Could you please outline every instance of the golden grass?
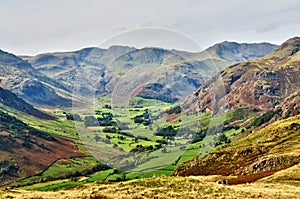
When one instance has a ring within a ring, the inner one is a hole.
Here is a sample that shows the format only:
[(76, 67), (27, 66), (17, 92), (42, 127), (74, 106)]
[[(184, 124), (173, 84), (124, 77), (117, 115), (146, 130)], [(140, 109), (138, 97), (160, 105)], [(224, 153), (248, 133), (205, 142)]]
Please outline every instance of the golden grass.
[(218, 177), (214, 176), (207, 179), (204, 177), (169, 177), (151, 178), (139, 180), (133, 180), (121, 183), (107, 184), (99, 184), (95, 183), (79, 187), (74, 189), (54, 192), (42, 192), (32, 191), (32, 192), (21, 190), (8, 190), (0, 192), (0, 198), (50, 198), (57, 199), (64, 198), (62, 199), (73, 198), (105, 198), (109, 199), (111, 198), (115, 199), (136, 198), (134, 199), (143, 198), (155, 198), (159, 199), (168, 198), (176, 198), (180, 199), (195, 198), (256, 198), (272, 199), (279, 198), (300, 198), (300, 190), (299, 186), (288, 185), (269, 183), (263, 183), (263, 182), (251, 184), (232, 186), (219, 185), (214, 182), (206, 182)]
[(258, 183), (262, 183), (260, 182), (267, 183), (286, 184), (292, 185), (300, 187), (300, 164), (299, 164), (297, 165), (296, 165), (287, 169), (280, 171), (271, 176), (264, 178), (258, 181)]

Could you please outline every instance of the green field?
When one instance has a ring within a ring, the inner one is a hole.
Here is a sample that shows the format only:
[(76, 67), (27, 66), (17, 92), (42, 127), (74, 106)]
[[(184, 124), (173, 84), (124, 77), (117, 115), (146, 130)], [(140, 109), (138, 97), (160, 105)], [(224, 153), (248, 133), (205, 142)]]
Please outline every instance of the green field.
[[(20, 114), (16, 111), (15, 116), (21, 119), (30, 125), (38, 129), (49, 132), (56, 135), (65, 137), (76, 141), (78, 149), (89, 156), (94, 155), (101, 151), (100, 157), (108, 160), (114, 157), (110, 154), (119, 155), (126, 154), (142, 145), (142, 151), (138, 151), (132, 156), (121, 160), (122, 164), (127, 161), (135, 162), (135, 167), (125, 172), (120, 172), (113, 169), (106, 169), (102, 171), (91, 172), (94, 166), (101, 163), (96, 159), (91, 157), (58, 160), (46, 170), (39, 174), (19, 181), (17, 186), (22, 186), (26, 189), (31, 190), (40, 190), (44, 191), (68, 188), (89, 182), (102, 181), (116, 181), (157, 176), (169, 176), (177, 166), (199, 155), (203, 155), (215, 149), (214, 144), (218, 138), (213, 135), (208, 135), (201, 141), (190, 144), (186, 144), (192, 138), (185, 138), (181, 135), (172, 137), (164, 137), (155, 135), (158, 129), (172, 125), (181, 133), (190, 130), (196, 132), (202, 129), (214, 127), (223, 124), (224, 120), (228, 120), (236, 113), (232, 111), (225, 115), (217, 116), (213, 116), (209, 113), (200, 114), (193, 112), (179, 115), (168, 122), (166, 111), (175, 105), (155, 100), (151, 100), (136, 97), (131, 100), (128, 108), (110, 108), (111, 99), (107, 97), (100, 99), (96, 110), (90, 107), (87, 112), (85, 109), (80, 115), (83, 121), (74, 121), (66, 119), (66, 114), (73, 111), (51, 110), (43, 110), (49, 112), (58, 118), (52, 121), (44, 120), (40, 120)], [(114, 126), (85, 126), (84, 118), (87, 116), (102, 117), (103, 113), (112, 115), (111, 122), (117, 123), (117, 132), (107, 132), (104, 130)], [(139, 116), (144, 114), (147, 110), (150, 114), (151, 122), (145, 126), (143, 123), (136, 123), (134, 119)], [(228, 138), (240, 133), (242, 129), (231, 129), (224, 133)], [(164, 141), (169, 144), (162, 144), (159, 148), (155, 148), (159, 141)], [(150, 151), (147, 147), (152, 147)]]

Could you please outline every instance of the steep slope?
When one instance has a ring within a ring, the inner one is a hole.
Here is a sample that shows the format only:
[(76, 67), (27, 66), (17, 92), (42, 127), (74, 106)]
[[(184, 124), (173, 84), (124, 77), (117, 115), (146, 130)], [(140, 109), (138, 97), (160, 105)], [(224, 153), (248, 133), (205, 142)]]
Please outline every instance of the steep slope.
[(211, 175), (215, 174), (226, 175), (243, 175), (257, 173), (262, 176), (266, 174), (265, 172), (272, 172), (292, 166), (300, 162), (299, 139), (300, 128), (299, 123), (300, 115), (300, 82), (299, 78), (300, 74), (300, 64), (299, 60), (300, 56), (300, 38), (296, 37), (287, 41), (271, 53), (264, 57), (259, 59), (240, 63), (233, 65), (223, 70), (203, 84), (186, 102), (189, 104), (191, 109), (195, 109), (201, 112), (212, 112), (218, 115), (229, 113), (225, 123), (244, 128), (245, 133), (241, 135), (242, 139), (235, 141), (228, 145), (224, 146), (202, 158), (198, 157), (191, 161), (179, 167), (174, 173), (174, 175)]
[(34, 175), (54, 161), (60, 158), (68, 158), (76, 156), (83, 156), (85, 155), (78, 151), (74, 143), (71, 142), (62, 138), (57, 137), (33, 128), (28, 125), (5, 112), (1, 108), (0, 111), (0, 184), (23, 177)]
[(48, 105), (46, 106), (62, 105), (66, 106), (66, 105), (70, 104), (70, 101), (61, 96), (70, 91), (70, 90), (62, 84), (40, 73), (36, 70), (28, 63), (24, 61), (20, 58), (14, 55), (0, 50), (0, 83), (1, 87), (9, 90), (15, 93), (20, 97), (33, 104), (38, 105)]
[[(281, 104), (285, 99), (298, 96), (300, 83), (299, 77), (300, 75), (300, 55), (299, 48), (300, 38), (296, 37), (287, 41), (270, 54), (263, 58), (239, 63), (231, 66), (223, 70), (216, 76), (210, 79), (195, 92), (194, 96), (189, 99), (190, 101), (197, 110), (202, 111), (210, 110), (216, 113), (230, 110), (234, 110), (238, 108), (246, 108), (255, 111), (260, 110), (264, 111), (276, 108), (284, 108)], [(295, 105), (296, 110), (300, 107), (296, 106)], [(294, 115), (298, 113), (297, 110)]]
[(300, 115), (275, 122), (260, 130), (253, 132), (249, 135), (243, 138), (233, 142), (213, 152), (208, 154), (204, 158), (197, 157), (193, 160), (180, 166), (174, 171), (173, 175), (185, 176), (194, 175), (242, 175), (272, 171), (287, 168), (300, 163)]
[[(32, 57), (23, 57), (23, 59), (28, 61), (40, 72), (48, 76), (64, 83), (65, 85), (72, 86), (77, 77), (80, 76), (80, 82), (81, 90), (92, 90), (101, 95), (110, 94), (120, 79), (125, 75), (133, 72), (133, 68), (138, 66), (143, 67), (153, 67), (153, 78), (140, 89), (140, 96), (159, 99), (167, 94), (172, 102), (183, 98), (188, 94), (187, 90), (190, 92), (197, 88), (209, 77), (213, 76), (220, 70), (241, 59), (250, 59), (263, 56), (273, 50), (276, 46), (269, 44), (239, 44), (228, 42), (219, 44), (203, 52), (197, 53), (182, 52), (174, 50), (168, 50), (157, 48), (148, 48), (138, 49), (121, 46), (113, 46), (107, 49), (89, 48), (73, 52), (59, 53), (51, 53), (43, 54)], [(233, 46), (226, 46), (231, 43)]]
[(22, 99), (18, 97), (13, 93), (0, 87), (0, 103), (2, 103), (4, 105), (12, 108), (30, 115), (43, 119), (54, 119), (56, 118), (45, 113), (40, 111), (41, 110), (36, 109), (31, 105), (27, 103)]

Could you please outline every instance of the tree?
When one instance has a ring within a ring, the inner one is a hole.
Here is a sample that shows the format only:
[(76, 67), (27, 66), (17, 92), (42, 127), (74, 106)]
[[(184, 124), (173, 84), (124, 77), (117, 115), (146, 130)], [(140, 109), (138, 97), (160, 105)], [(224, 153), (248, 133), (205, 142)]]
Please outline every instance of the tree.
[(94, 138), (96, 142), (100, 141), (101, 139), (101, 137), (100, 136), (96, 134)]
[(206, 135), (206, 131), (201, 131), (197, 133), (196, 134), (192, 142), (193, 143), (199, 142), (203, 140), (204, 139)]
[(222, 133), (218, 138), (216, 144), (215, 142), (215, 146), (222, 145), (220, 144), (226, 143), (227, 144), (231, 142), (231, 140), (227, 138), (225, 134)]
[(163, 153), (167, 153), (167, 149), (165, 148), (164, 148), (160, 151)]
[(82, 120), (79, 114), (75, 113), (76, 114), (68, 113), (66, 115), (67, 120), (79, 121), (83, 121)]
[(135, 123), (142, 124), (145, 126), (147, 126), (151, 124), (151, 116), (149, 110), (150, 109), (145, 109), (143, 114), (135, 116), (133, 119)]
[(169, 115), (172, 114), (178, 114), (182, 112), (180, 111), (182, 111), (180, 106), (176, 105), (178, 106), (173, 107), (166, 111)]
[(165, 136), (172, 137), (176, 136), (176, 135), (178, 131), (179, 130), (176, 130), (171, 124), (170, 126), (164, 127), (160, 129), (158, 129), (156, 133), (155, 134), (155, 135), (160, 136)]
[(85, 127), (92, 126), (99, 126), (99, 123), (97, 119), (93, 116), (86, 116), (84, 120)]

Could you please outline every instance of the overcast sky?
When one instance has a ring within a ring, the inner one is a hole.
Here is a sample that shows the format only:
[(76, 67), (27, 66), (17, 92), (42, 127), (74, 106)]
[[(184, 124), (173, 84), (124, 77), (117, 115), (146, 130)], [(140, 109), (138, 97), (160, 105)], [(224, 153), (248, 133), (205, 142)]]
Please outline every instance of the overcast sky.
[[(140, 47), (144, 45), (152, 45), (141, 40), (141, 34), (137, 40), (133, 36), (111, 40), (114, 36), (143, 28), (155, 27), (157, 29), (176, 31), (193, 41), (203, 48), (225, 40), (241, 42), (268, 42), (279, 44), (291, 37), (300, 35), (300, 0), (294, 0), (168, 0), (49, 0), (12, 0), (8, 1), (0, 0), (0, 49), (17, 54), (36, 54), (45, 52), (74, 50), (90, 46), (104, 46), (103, 42), (107, 44), (120, 44)], [(189, 45), (178, 44), (182, 50), (198, 51), (194, 48)], [(170, 42), (161, 43), (161, 47), (170, 48), (177, 47)], [(168, 38), (164, 34), (160, 40)], [(185, 43), (183, 38), (181, 42), (176, 43)]]

